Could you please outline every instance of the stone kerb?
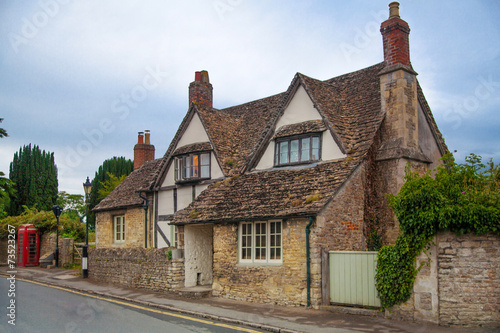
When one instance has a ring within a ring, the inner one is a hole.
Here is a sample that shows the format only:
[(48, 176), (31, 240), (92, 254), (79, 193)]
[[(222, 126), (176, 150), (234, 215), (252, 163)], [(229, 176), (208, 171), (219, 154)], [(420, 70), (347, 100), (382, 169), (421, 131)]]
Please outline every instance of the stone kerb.
[(171, 291), (184, 287), (184, 259), (178, 259), (168, 260), (168, 250), (163, 249), (126, 248), (91, 248), (89, 251), (89, 277), (99, 281), (109, 283), (121, 285), (127, 287), (145, 289), (155, 291)]

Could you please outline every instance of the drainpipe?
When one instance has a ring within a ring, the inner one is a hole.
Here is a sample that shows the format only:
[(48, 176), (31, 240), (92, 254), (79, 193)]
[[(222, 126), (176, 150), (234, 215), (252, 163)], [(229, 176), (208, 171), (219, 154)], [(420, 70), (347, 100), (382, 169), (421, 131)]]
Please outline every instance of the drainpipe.
[(144, 196), (142, 195), (143, 191), (137, 191), (138, 195), (139, 193), (140, 198), (144, 200), (143, 208), (145, 213), (145, 223), (144, 227), (145, 235), (145, 248), (147, 248), (147, 221), (148, 203), (148, 199)]
[(310, 239), (309, 241), (310, 235), (310, 228), (312, 225), (313, 221), (313, 217), (309, 217), (309, 222), (306, 226), (306, 259), (307, 279), (307, 308), (309, 308), (311, 304), (310, 297), (310, 288), (311, 284), (310, 271)]

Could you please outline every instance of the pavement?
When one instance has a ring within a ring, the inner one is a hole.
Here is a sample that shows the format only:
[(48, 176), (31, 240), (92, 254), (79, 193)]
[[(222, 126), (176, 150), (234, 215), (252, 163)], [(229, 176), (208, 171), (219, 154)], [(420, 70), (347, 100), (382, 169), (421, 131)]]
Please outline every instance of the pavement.
[[(37, 267), (23, 268), (18, 266), (15, 279), (29, 280), (99, 296), (184, 314), (228, 323), (256, 328), (266, 331), (284, 333), (295, 333), (299, 332), (314, 333), (382, 332), (393, 333), (422, 333), (432, 332), (441, 333), (490, 332), (482, 329), (451, 328), (424, 323), (417, 323), (387, 319), (380, 312), (372, 311), (360, 311), (356, 314), (352, 314), (323, 310), (307, 309), (303, 307), (288, 307), (251, 303), (215, 297), (211, 297), (199, 299), (185, 298), (169, 293), (162, 293), (145, 290), (127, 288), (120, 286), (102, 283), (89, 278), (83, 280), (79, 271), (60, 269), (49, 269)], [(7, 276), (8, 266), (0, 266), (0, 275)]]

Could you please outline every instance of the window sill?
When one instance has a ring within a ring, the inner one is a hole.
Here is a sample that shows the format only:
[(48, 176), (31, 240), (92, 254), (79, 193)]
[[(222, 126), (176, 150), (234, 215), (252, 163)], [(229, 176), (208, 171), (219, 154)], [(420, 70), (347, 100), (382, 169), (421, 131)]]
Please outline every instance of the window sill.
[(199, 183), (203, 181), (204, 181), (212, 179), (209, 177), (207, 178), (198, 178), (182, 180), (176, 180), (175, 183), (178, 184), (182, 185), (187, 184), (194, 184)]
[(277, 168), (283, 167), (298, 166), (304, 166), (316, 164), (320, 162), (320, 160), (314, 160), (312, 161), (302, 162), (298, 162), (282, 164), (275, 164), (274, 167)]
[(255, 267), (278, 267), (283, 266), (283, 262), (269, 263), (257, 263), (253, 262), (253, 263), (238, 262), (236, 266), (237, 267), (250, 267), (248, 266)]

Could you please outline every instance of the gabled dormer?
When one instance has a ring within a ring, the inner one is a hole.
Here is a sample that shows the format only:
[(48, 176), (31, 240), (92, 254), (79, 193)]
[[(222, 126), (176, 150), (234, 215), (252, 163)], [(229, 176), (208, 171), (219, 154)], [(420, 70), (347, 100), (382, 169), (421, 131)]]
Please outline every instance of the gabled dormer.
[(263, 144), (263, 153), (255, 159), (255, 170), (263, 170), (275, 168), (301, 165), (305, 166), (315, 164), (319, 162), (339, 159), (347, 157), (338, 137), (308, 92), (300, 74), (298, 74), (292, 83), (289, 95), (273, 126), (273, 131), (268, 134), (267, 140)]
[(164, 175), (160, 187), (177, 186), (197, 183), (208, 180), (222, 178), (224, 175), (217, 159), (217, 157), (209, 137), (195, 106), (193, 105), (187, 115), (185, 121), (180, 127), (176, 141), (175, 138), (169, 151), (169, 155), (166, 160), (166, 164), (164, 168)]

